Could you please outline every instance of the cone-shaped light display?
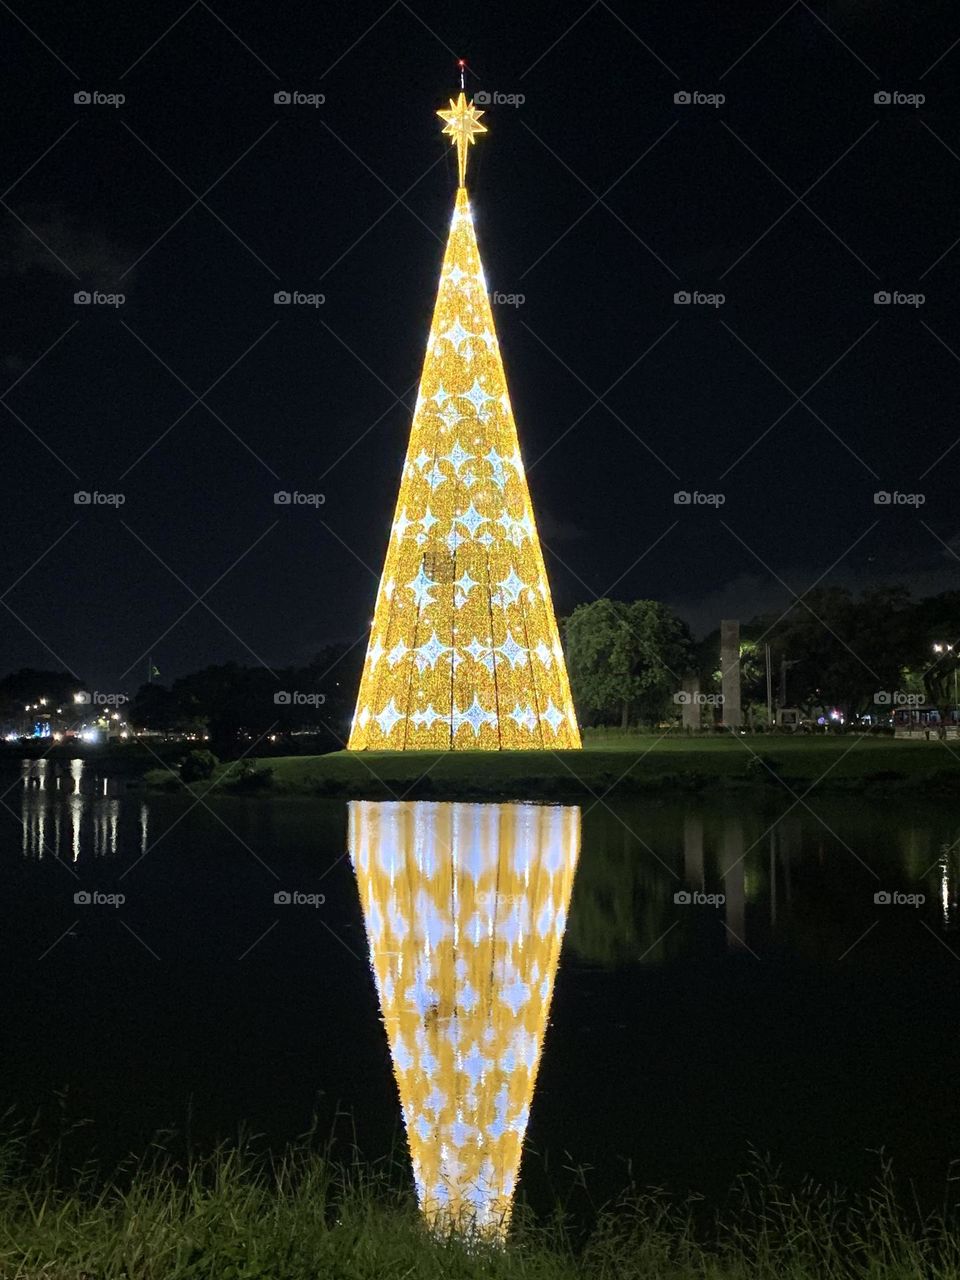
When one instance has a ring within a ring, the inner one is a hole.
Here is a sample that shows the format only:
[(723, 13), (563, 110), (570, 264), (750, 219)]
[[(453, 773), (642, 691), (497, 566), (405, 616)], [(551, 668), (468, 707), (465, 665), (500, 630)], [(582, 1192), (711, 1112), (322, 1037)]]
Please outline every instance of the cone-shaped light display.
[(387, 553), (349, 743), (350, 750), (403, 750), (579, 748), (580, 738), (464, 180), (468, 145), (483, 128), (478, 110), (461, 95), (442, 116), (457, 147), (460, 180)]
[(374, 973), (401, 1101), (420, 1205), (434, 1227), (503, 1233), (508, 1223), (580, 845), (580, 809), (522, 804), (446, 804), (403, 802), (352, 802), (350, 808), (349, 846), (361, 897)]

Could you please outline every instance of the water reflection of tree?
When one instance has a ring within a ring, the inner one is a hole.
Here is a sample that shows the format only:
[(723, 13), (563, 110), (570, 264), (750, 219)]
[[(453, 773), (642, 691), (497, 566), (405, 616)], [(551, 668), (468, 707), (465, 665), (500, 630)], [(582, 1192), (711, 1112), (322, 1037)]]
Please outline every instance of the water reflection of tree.
[[(842, 963), (851, 969), (883, 964), (884, 947), (915, 945), (921, 920), (932, 928), (951, 930), (960, 927), (960, 838), (955, 813), (930, 807), (914, 815), (849, 797), (806, 807), (781, 801), (765, 807), (624, 807), (615, 814), (594, 812), (588, 817), (567, 935), (567, 946), (584, 962), (604, 967), (665, 963), (685, 955), (745, 949), (760, 955), (772, 951), (804, 958), (819, 967)], [(725, 893), (727, 903), (721, 908), (676, 906), (673, 893), (682, 888)], [(925, 894), (927, 901), (915, 909), (875, 902), (878, 890)]]
[[(656, 965), (705, 948), (709, 951), (744, 948), (767, 937), (773, 923), (766, 918), (771, 901), (770, 846), (767, 829), (775, 818), (761, 811), (748, 815), (732, 810), (695, 811), (671, 807), (666, 809), (606, 815), (589, 823), (573, 898), (566, 942), (582, 960), (606, 967), (639, 963)], [(673, 895), (681, 889), (724, 894), (727, 902), (723, 907), (677, 905)]]
[(682, 884), (627, 830), (613, 822), (591, 845), (580, 865), (572, 899), (566, 942), (583, 961), (610, 967), (642, 961), (646, 964), (661, 963), (682, 953), (685, 944), (682, 924), (672, 928), (678, 917), (673, 895)]

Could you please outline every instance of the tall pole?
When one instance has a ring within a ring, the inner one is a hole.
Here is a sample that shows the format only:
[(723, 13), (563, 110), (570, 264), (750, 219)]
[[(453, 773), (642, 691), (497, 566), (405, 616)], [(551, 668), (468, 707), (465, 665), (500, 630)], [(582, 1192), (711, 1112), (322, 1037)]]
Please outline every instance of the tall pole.
[(767, 710), (768, 714), (768, 725), (772, 727), (773, 723), (772, 686), (771, 654), (769, 642), (765, 646), (766, 678)]

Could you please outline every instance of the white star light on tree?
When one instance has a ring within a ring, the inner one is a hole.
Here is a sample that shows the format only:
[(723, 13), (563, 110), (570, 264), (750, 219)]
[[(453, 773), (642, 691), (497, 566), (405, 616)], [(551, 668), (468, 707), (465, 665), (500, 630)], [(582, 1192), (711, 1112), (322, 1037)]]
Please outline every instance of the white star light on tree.
[(536, 728), (537, 718), (533, 709), (528, 702), (524, 707), (517, 703), (510, 714), (510, 718), (520, 727), (522, 727), (531, 732)]
[(488, 518), (480, 515), (471, 501), (468, 510), (461, 515), (455, 517), (456, 521), (464, 526), (468, 531), (472, 537), (476, 537), (477, 530), (484, 523), (488, 523)]
[(499, 582), (501, 602), (504, 606), (515, 603), (521, 593), (525, 588), (525, 584), (516, 573), (515, 569), (511, 566), (510, 572), (503, 580)]
[(453, 324), (445, 331), (440, 334), (440, 337), (450, 342), (458, 353), (463, 342), (469, 339), (477, 336), (463, 328), (459, 315)]
[(546, 710), (540, 713), (540, 719), (546, 722), (552, 730), (555, 737), (560, 726), (564, 719), (564, 715), (554, 704), (552, 697), (549, 700)]
[(385, 737), (389, 737), (393, 729), (398, 722), (406, 718), (399, 710), (396, 705), (395, 701), (392, 697), (387, 704), (379, 714), (374, 717), (380, 728), (381, 732)]
[(495, 727), (497, 723), (497, 718), (495, 712), (486, 710), (482, 707), (476, 694), (474, 694), (473, 701), (469, 708), (461, 712), (455, 702), (453, 714), (453, 731), (455, 735), (464, 724), (472, 727), (475, 737), (479, 736), (481, 727), (485, 724), (490, 724)]
[(443, 473), (435, 462), (433, 466), (426, 474), (426, 478), (429, 484), (431, 491), (434, 491), (444, 483), (447, 477)]
[(420, 728), (424, 727), (429, 730), (437, 720), (445, 721), (448, 718), (436, 711), (431, 702), (425, 709), (414, 712), (409, 717), (411, 722), (415, 727)]
[(551, 650), (541, 638), (533, 651), (545, 668), (550, 669), (553, 663), (553, 654)]
[(454, 443), (449, 453), (444, 456), (444, 460), (449, 462), (453, 467), (455, 472), (459, 473), (461, 466), (467, 461), (472, 460), (474, 456), (463, 449), (458, 438)]
[(397, 517), (394, 524), (393, 532), (398, 542), (402, 540), (407, 529), (412, 522), (406, 517), (406, 510), (404, 507)]
[(430, 593), (432, 588), (439, 585), (427, 575), (421, 563), (416, 577), (407, 584), (413, 594), (415, 602), (419, 609), (434, 603), (434, 598)]
[(424, 515), (419, 522), (424, 534), (429, 534), (431, 528), (438, 523), (438, 519), (431, 512), (428, 505)]
[(465, 420), (465, 416), (459, 412), (453, 400), (451, 400), (443, 409), (439, 415), (445, 426), (452, 429), (460, 422)]
[[(472, 578), (468, 570), (464, 570), (460, 578), (456, 580), (454, 584), (458, 591), (458, 599), (464, 603), (466, 602), (472, 589), (478, 585), (477, 581)], [(463, 607), (461, 603), (458, 607)]]
[(401, 638), (387, 656), (388, 664), (392, 667), (396, 666), (398, 662), (401, 662), (408, 652), (407, 646), (403, 639)]
[(371, 646), (368, 655), (368, 659), (371, 671), (375, 669), (382, 656), (385, 651), (383, 646), (379, 637), (377, 637)]
[(494, 651), (500, 654), (510, 663), (512, 669), (528, 665), (528, 650), (517, 643), (509, 629), (504, 643)]
[(469, 391), (461, 393), (461, 398), (469, 400), (473, 404), (479, 416), (487, 403), (496, 398), (485, 391), (480, 384), (476, 377)]
[(486, 666), (488, 670), (493, 670), (494, 661), (491, 650), (489, 645), (482, 644), (475, 636), (470, 644), (464, 647), (464, 651), (476, 662), (481, 662)]
[(504, 470), (504, 460), (495, 448), (491, 447), (490, 451), (484, 456), (484, 460), (490, 464), (492, 471), (492, 478), (493, 482), (502, 492), (506, 484), (506, 478)]
[(417, 667), (421, 672), (427, 668), (433, 669), (437, 661), (443, 654), (451, 651), (451, 646), (446, 646), (442, 644), (434, 630), (429, 640), (414, 650), (416, 657)]
[(517, 547), (521, 546), (525, 536), (529, 536), (523, 518), (517, 519), (504, 510), (497, 522), (504, 530), (507, 540)]

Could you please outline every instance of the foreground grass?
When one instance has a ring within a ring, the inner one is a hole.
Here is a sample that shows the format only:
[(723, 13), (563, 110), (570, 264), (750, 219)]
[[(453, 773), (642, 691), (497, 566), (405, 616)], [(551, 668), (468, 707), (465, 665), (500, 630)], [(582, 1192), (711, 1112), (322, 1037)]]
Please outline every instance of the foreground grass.
[(518, 1209), (507, 1242), (501, 1246), (462, 1234), (428, 1232), (410, 1196), (396, 1189), (384, 1174), (340, 1167), (305, 1147), (269, 1163), (241, 1150), (226, 1149), (184, 1168), (163, 1152), (104, 1181), (89, 1169), (65, 1176), (50, 1159), (31, 1172), (24, 1171), (17, 1142), (8, 1141), (0, 1152), (0, 1276), (5, 1280), (202, 1280), (404, 1280), (408, 1277), (549, 1280), (848, 1280), (950, 1280), (960, 1276), (960, 1237), (942, 1216), (910, 1217), (897, 1206), (889, 1169), (884, 1169), (874, 1193), (854, 1201), (810, 1187), (791, 1194), (763, 1171), (740, 1182), (725, 1213), (713, 1218), (695, 1212), (697, 1205), (674, 1207), (660, 1193), (632, 1194), (596, 1215), (592, 1226), (576, 1232), (561, 1212), (545, 1225)]
[[(472, 752), (336, 752), (319, 756), (282, 757), (253, 761), (254, 770), (262, 770), (260, 785), (250, 786), (250, 761), (223, 765), (213, 781), (213, 787), (289, 794), (366, 797), (545, 799), (658, 792), (780, 787), (784, 784), (801, 793), (815, 784), (818, 791), (868, 791), (890, 793), (908, 789), (948, 797), (960, 796), (960, 742), (894, 740), (888, 737), (824, 736), (696, 737), (587, 733), (584, 751)], [(160, 770), (146, 776), (151, 784), (177, 786), (170, 773)]]

